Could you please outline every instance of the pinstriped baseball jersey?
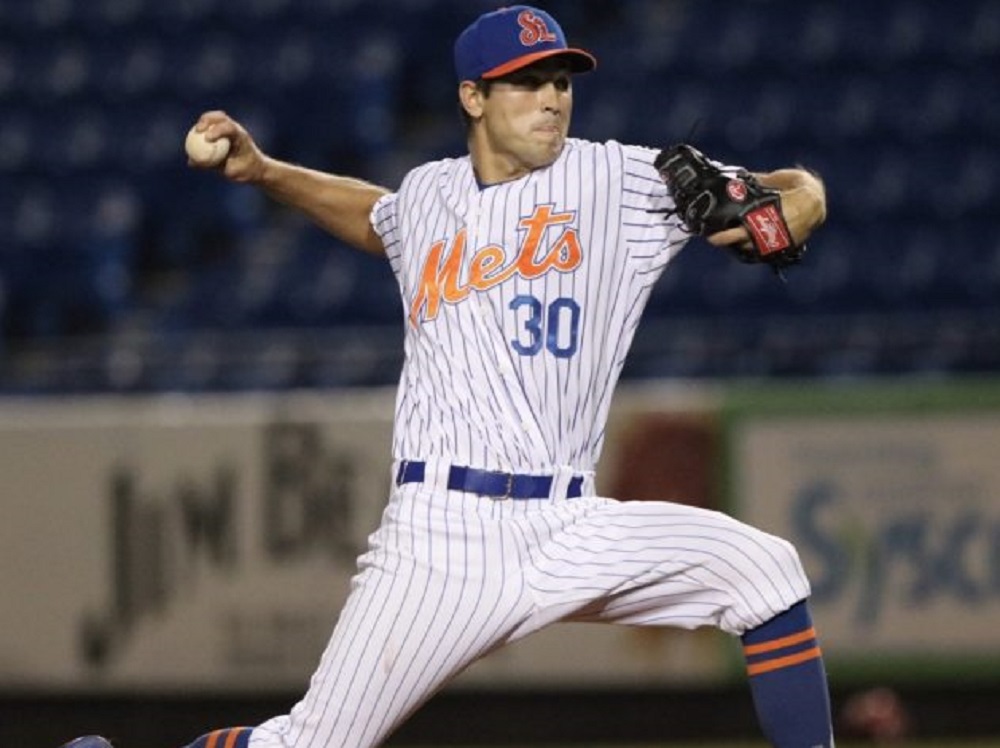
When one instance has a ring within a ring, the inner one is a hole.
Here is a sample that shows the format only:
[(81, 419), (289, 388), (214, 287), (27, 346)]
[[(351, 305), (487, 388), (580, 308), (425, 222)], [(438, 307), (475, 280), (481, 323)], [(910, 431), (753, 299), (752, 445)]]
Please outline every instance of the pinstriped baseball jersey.
[(663, 212), (672, 204), (652, 163), (656, 152), (642, 147), (570, 139), (554, 164), (510, 182), (479, 188), (469, 157), (430, 162), (409, 173), (398, 191), (376, 204), (372, 217), (402, 291), (407, 317), (405, 360), (397, 403), (393, 452), (396, 459), (445, 460), (459, 464), (524, 473), (544, 473), (567, 466), (583, 474), (593, 470), (600, 453), (611, 396), (652, 285), (688, 237)]

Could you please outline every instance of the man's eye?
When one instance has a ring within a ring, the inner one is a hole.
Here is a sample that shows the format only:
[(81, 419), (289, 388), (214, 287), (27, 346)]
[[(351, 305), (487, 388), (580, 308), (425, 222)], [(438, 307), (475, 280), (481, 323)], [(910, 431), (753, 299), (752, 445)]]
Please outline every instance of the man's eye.
[(554, 78), (530, 74), (526, 74), (522, 76), (516, 76), (509, 79), (511, 85), (528, 90), (537, 90), (551, 82), (558, 91), (563, 92), (569, 90), (571, 83), (569, 76), (562, 76)]

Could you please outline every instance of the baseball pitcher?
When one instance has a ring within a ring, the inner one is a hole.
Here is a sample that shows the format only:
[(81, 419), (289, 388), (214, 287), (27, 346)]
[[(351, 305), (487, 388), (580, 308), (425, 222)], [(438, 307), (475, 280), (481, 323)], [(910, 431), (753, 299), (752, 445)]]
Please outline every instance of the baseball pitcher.
[[(268, 157), (239, 123), (220, 110), (204, 113), (194, 127), (206, 142), (230, 141), (222, 161), (209, 167), (299, 210), (343, 242), (386, 258), (397, 280), (404, 305), (405, 355), (395, 410), (390, 492), (381, 522), (358, 564), (351, 591), (304, 696), (290, 712), (253, 727), (222, 729), (197, 738), (189, 748), (359, 748), (378, 745), (426, 700), (476, 659), (558, 621), (589, 621), (641, 626), (716, 627), (743, 641), (750, 687), (764, 734), (781, 748), (828, 748), (833, 745), (828, 691), (817, 637), (808, 609), (809, 584), (791, 544), (719, 512), (663, 501), (628, 502), (596, 495), (594, 478), (613, 392), (652, 286), (692, 234), (780, 271), (802, 258), (807, 237), (826, 217), (823, 183), (801, 167), (761, 173), (721, 165), (686, 144), (657, 148), (570, 138), (574, 76), (596, 68), (592, 54), (568, 45), (557, 20), (539, 8), (518, 5), (483, 14), (464, 30), (453, 47), (458, 91), (469, 152), (413, 168), (394, 191), (360, 180), (316, 171)], [(75, 748), (107, 747), (103, 738), (89, 736), (70, 743)]]

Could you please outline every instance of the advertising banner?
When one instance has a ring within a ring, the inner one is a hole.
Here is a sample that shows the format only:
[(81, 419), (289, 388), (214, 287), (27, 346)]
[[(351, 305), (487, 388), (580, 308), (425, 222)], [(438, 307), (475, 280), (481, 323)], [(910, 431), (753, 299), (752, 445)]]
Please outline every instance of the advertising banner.
[[(7, 402), (0, 405), (0, 469), (4, 490), (4, 519), (0, 527), (0, 686), (58, 689), (279, 690), (305, 688), (346, 597), (357, 558), (378, 521), (390, 487), (392, 391), (261, 397), (185, 397)], [(462, 677), (460, 685), (600, 685), (712, 680), (726, 670), (726, 655), (716, 632), (651, 631), (579, 624), (558, 626), (493, 654)], [(622, 396), (609, 426), (604, 489), (621, 489), (637, 499), (688, 493), (708, 503), (718, 441), (696, 415), (705, 409), (700, 398), (661, 392)], [(694, 447), (669, 449), (674, 461), (654, 454), (693, 440)], [(662, 468), (687, 463), (686, 472)]]
[(887, 673), (920, 677), (1000, 678), (1000, 442), (1000, 404), (992, 391), (977, 401), (961, 390), (930, 403), (918, 388), (909, 399), (896, 395), (885, 401), (875, 392), (822, 395), (813, 399), (769, 397), (763, 401), (743, 400), (729, 420), (731, 508), (740, 518), (790, 540), (797, 546), (813, 585), (812, 605), (831, 671), (836, 675)]
[[(0, 527), (0, 687), (68, 690), (298, 690), (305, 686), (346, 598), (357, 559), (376, 526), (390, 489), (392, 390), (262, 396), (38, 400), (0, 402), (0, 461), (5, 511)], [(628, 500), (664, 499), (724, 510), (795, 543), (813, 583), (812, 605), (832, 677), (997, 678), (1000, 668), (1000, 440), (1000, 387), (962, 387), (862, 389), (715, 388), (654, 384), (622, 388), (612, 408), (598, 479), (598, 492)], [(492, 654), (459, 678), (458, 686), (596, 686), (722, 682), (741, 672), (737, 647), (719, 632), (561, 624)]]
[(180, 685), (260, 683), (279, 684), (310, 672), (347, 590), (354, 562), (378, 516), (389, 484), (388, 449), (392, 399), (356, 395), (346, 402), (172, 400), (51, 404), (5, 408), (0, 435), (0, 472), (3, 476), (5, 519), (0, 530), (0, 575), (5, 602), (0, 612), (0, 679), (14, 683), (58, 685), (79, 683)]

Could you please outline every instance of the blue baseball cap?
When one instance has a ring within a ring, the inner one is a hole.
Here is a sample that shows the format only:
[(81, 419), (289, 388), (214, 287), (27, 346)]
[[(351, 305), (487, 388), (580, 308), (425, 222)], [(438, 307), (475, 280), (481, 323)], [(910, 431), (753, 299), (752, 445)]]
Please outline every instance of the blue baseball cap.
[(593, 70), (597, 64), (595, 56), (581, 49), (568, 47), (563, 31), (554, 18), (543, 10), (525, 5), (514, 5), (483, 14), (460, 34), (454, 45), (455, 67), (459, 80), (491, 79), (503, 76), (545, 58), (560, 56), (569, 63), (572, 72), (577, 73)]

